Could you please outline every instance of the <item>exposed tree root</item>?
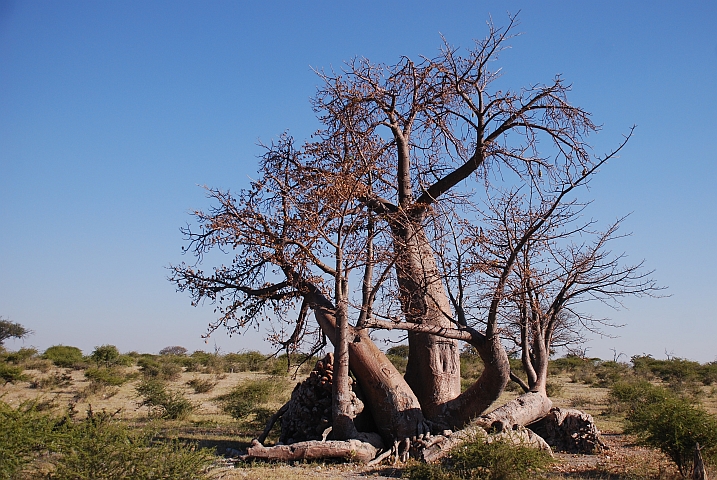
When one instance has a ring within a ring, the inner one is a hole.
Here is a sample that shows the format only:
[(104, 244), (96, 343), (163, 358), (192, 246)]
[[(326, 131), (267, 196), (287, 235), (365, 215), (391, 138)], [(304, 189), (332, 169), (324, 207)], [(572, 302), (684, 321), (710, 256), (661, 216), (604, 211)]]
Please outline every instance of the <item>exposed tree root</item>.
[(241, 459), (245, 460), (259, 460), (287, 462), (306, 460), (314, 460), (337, 459), (362, 463), (367, 463), (376, 457), (377, 448), (369, 443), (353, 439), (346, 441), (312, 441), (300, 442), (289, 445), (279, 445), (271, 447), (265, 447), (256, 440), (253, 441), (247, 452)]
[(546, 395), (536, 392), (528, 392), (485, 415), (478, 417), (474, 423), (491, 432), (501, 432), (514, 430), (518, 427), (526, 426), (544, 417), (549, 413), (552, 406), (552, 402)]

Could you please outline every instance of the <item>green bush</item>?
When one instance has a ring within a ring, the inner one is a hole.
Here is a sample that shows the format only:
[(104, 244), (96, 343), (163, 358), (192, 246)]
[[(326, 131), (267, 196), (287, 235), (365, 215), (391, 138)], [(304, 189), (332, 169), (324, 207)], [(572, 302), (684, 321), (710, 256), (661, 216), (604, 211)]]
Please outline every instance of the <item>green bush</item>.
[(28, 379), (23, 373), (23, 368), (19, 366), (15, 366), (4, 362), (0, 362), (0, 378), (5, 386), (8, 383), (14, 383), (18, 381), (24, 381)]
[(103, 365), (108, 368), (116, 364), (116, 363), (120, 357), (120, 352), (115, 345), (107, 345), (97, 346), (90, 355), (90, 359), (94, 361), (98, 366)]
[(206, 393), (212, 390), (216, 386), (217, 382), (212, 381), (208, 379), (203, 379), (195, 377), (190, 380), (186, 382), (188, 386), (192, 387), (195, 393), (199, 394), (200, 393)]
[(55, 423), (48, 415), (40, 413), (35, 407), (35, 403), (25, 403), (14, 409), (4, 402), (0, 402), (0, 459), (0, 478), (7, 479), (14, 478), (31, 463), (36, 455), (48, 449), (51, 443), (52, 431)]
[(641, 443), (660, 449), (664, 453), (676, 463), (681, 474), (685, 475), (689, 472), (692, 462), (696, 442), (701, 446), (703, 455), (708, 462), (715, 459), (717, 452), (717, 419), (698, 406), (691, 405), (686, 399), (671, 396), (660, 402), (644, 404), (639, 404), (630, 411), (626, 418), (626, 433), (635, 434)]
[(167, 419), (185, 419), (196, 409), (196, 405), (187, 400), (181, 392), (173, 391), (168, 390), (164, 382), (156, 379), (144, 379), (136, 388), (137, 393), (142, 399), (139, 405), (148, 407), (151, 415), (155, 415)]
[(547, 381), (546, 384), (546, 395), (552, 398), (561, 396), (562, 392), (563, 392), (564, 388), (562, 384), (557, 382)]
[(223, 410), (228, 414), (237, 419), (243, 419), (253, 413), (257, 412), (258, 408), (267, 403), (271, 399), (283, 394), (286, 390), (287, 384), (283, 378), (279, 377), (247, 381), (235, 387), (229, 392), (215, 399), (222, 405)]
[(116, 368), (98, 367), (100, 368), (90, 368), (85, 371), (85, 377), (92, 382), (107, 386), (119, 386), (125, 383), (134, 377), (132, 375), (128, 375)]
[(267, 356), (257, 351), (245, 351), (247, 352), (230, 353), (224, 356), (224, 360), (230, 365), (230, 371), (240, 372), (249, 371), (256, 372), (265, 370), (267, 362)]
[(407, 364), (409, 355), (409, 345), (401, 344), (387, 349), (386, 354), (388, 358), (401, 374), (405, 374)]
[(0, 402), (0, 466), (0, 478), (47, 478), (60, 480), (89, 479), (143, 480), (158, 479), (204, 479), (213, 457), (205, 450), (196, 450), (192, 446), (173, 441), (158, 441), (154, 431), (146, 429), (134, 429), (114, 419), (111, 415), (89, 411), (86, 419), (76, 422), (70, 414), (63, 417), (56, 417), (46, 412), (39, 412), (31, 402), (16, 409)]
[(49, 347), (43, 354), (43, 358), (50, 360), (57, 366), (67, 368), (73, 368), (83, 364), (83, 356), (82, 352), (78, 347), (58, 345)]
[(597, 386), (602, 387), (609, 387), (615, 383), (621, 381), (630, 376), (631, 372), (629, 365), (625, 363), (612, 361), (607, 361), (597, 364), (594, 370)]
[(56, 463), (52, 478), (59, 480), (90, 479), (102, 478), (109, 479), (193, 479), (207, 478), (205, 473), (212, 459), (211, 455), (205, 450), (193, 451), (192, 446), (183, 444), (177, 441), (157, 441), (152, 430), (134, 430), (105, 415), (94, 415), (87, 420), (73, 425), (68, 430), (69, 444), (60, 449), (61, 455)]
[[(188, 368), (188, 371), (195, 371), (205, 373), (226, 373), (228, 370), (225, 358), (217, 354), (212, 354), (202, 351), (196, 351), (188, 358), (184, 359)], [(187, 364), (194, 365), (191, 367)]]
[(145, 377), (153, 378), (170, 381), (179, 379), (184, 368), (179, 363), (172, 361), (168, 361), (163, 358), (160, 360), (150, 357), (141, 357), (137, 362), (141, 371)]
[(448, 456), (438, 465), (415, 464), (405, 469), (402, 477), (417, 480), (442, 480), (465, 479), (500, 480), (519, 480), (533, 478), (553, 461), (548, 453), (527, 446), (515, 445), (502, 441), (495, 441), (488, 443), (480, 440), (475, 442), (470, 442), (454, 448)]
[(34, 348), (21, 348), (20, 350), (6, 354), (6, 361), (17, 365), (20, 364), (25, 364), (29, 360), (37, 355), (38, 351)]
[(653, 385), (643, 380), (632, 383), (619, 382), (612, 386), (609, 396), (612, 400), (627, 410), (625, 432), (636, 435), (639, 443), (659, 449), (674, 461), (683, 476), (690, 470), (695, 444), (699, 443), (706, 461), (714, 461), (717, 457), (717, 419), (705, 411), (702, 407), (694, 405), (686, 399), (663, 387)]
[(640, 404), (647, 404), (658, 403), (663, 401), (672, 394), (664, 388), (652, 384), (646, 380), (616, 382), (610, 389), (608, 396), (613, 404), (621, 405), (627, 409), (631, 408)]

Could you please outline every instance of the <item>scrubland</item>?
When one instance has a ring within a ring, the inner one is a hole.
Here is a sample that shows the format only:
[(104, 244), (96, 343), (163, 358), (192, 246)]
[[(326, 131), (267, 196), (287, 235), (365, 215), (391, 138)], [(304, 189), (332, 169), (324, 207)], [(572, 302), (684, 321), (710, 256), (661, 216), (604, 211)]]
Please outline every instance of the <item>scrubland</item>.
[[(1, 352), (0, 423), (0, 478), (241, 478), (358, 478), (362, 477), (459, 478), (520, 478), (499, 476), (499, 465), (455, 470), (459, 456), (454, 457), (452, 469), (424, 472), (419, 465), (386, 464), (370, 468), (361, 465), (318, 463), (291, 465), (245, 464), (234, 460), (262, 431), (269, 417), (288, 400), (295, 384), (306, 376), (316, 360), (292, 356), (290, 368), (286, 356), (269, 358), (257, 352), (221, 353), (187, 352), (180, 347), (165, 348), (162, 355), (131, 353), (121, 354), (112, 345), (104, 345), (87, 357), (71, 347), (52, 347), (42, 354), (32, 349)], [(628, 435), (636, 420), (630, 416), (630, 399), (653, 386), (683, 405), (694, 406), (712, 419), (717, 412), (717, 363), (701, 364), (682, 359), (657, 360), (648, 356), (634, 357), (627, 363), (569, 356), (551, 361), (551, 380), (548, 389), (555, 406), (579, 409), (593, 416), (609, 449), (597, 455), (556, 454), (555, 459), (530, 474), (534, 477), (555, 478), (680, 478), (674, 461), (660, 451), (640, 444), (646, 441), (638, 434)], [(481, 373), (480, 359), (469, 350), (462, 354), (462, 375), (466, 386)], [(401, 369), (405, 368), (406, 348), (395, 347), (388, 350), (389, 358)], [(510, 385), (497, 404), (520, 394), (516, 386)], [(268, 444), (278, 440), (278, 424), (268, 438)], [(514, 371), (520, 372), (520, 362), (514, 361)]]

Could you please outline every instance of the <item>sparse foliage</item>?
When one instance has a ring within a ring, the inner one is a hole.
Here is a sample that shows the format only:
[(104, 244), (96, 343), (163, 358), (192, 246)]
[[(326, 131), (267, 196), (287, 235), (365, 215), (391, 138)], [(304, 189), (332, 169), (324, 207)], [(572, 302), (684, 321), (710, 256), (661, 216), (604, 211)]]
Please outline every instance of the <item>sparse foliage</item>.
[[(393, 65), (375, 64), (361, 57), (348, 62), (342, 72), (319, 71), (321, 84), (312, 104), (323, 126), (303, 145), (286, 134), (265, 147), (258, 177), (247, 190), (233, 192), (209, 188), (210, 210), (195, 212), (196, 224), (183, 229), (187, 242), (185, 249), (196, 257), (196, 263), (173, 266), (171, 280), (197, 304), (206, 301), (216, 304), (218, 319), (209, 326), (209, 334), (222, 327), (235, 334), (264, 320), (272, 321), (271, 341), (289, 354), (303, 348), (320, 348), (325, 335), (335, 346), (334, 417), (351, 417), (342, 400), (348, 377), (348, 356), (384, 439), (415, 437), (432, 425), (455, 429), (486, 412), (512, 377), (523, 389), (546, 397), (548, 357), (555, 346), (568, 344), (605, 323), (580, 310), (585, 301), (596, 300), (617, 306), (624, 295), (653, 295), (657, 288), (641, 264), (627, 265), (623, 256), (607, 249), (617, 236), (618, 222), (603, 229), (581, 218), (588, 202), (577, 200), (593, 176), (624, 147), (631, 132), (607, 155), (593, 156), (586, 137), (598, 130), (587, 111), (568, 102), (569, 86), (558, 76), (546, 83), (515, 90), (498, 88), (495, 82), (503, 73), (493, 64), (514, 34), (515, 17), (505, 29), (489, 24), (489, 34), (465, 52), (445, 42), (436, 58), (404, 59)], [(368, 334), (371, 328), (408, 330), (408, 351), (404, 377), (375, 345)], [(472, 383), (461, 386), (458, 340), (471, 345), (484, 365)], [(526, 381), (513, 372), (502, 340), (513, 340), (521, 355)], [(205, 272), (200, 265), (206, 253), (214, 249), (233, 255), (227, 263)], [(525, 422), (543, 416), (551, 403), (543, 400), (532, 412), (526, 406)]]
[(6, 340), (12, 338), (21, 339), (25, 338), (34, 332), (26, 328), (19, 323), (11, 322), (10, 320), (0, 317), (0, 348)]
[(196, 409), (196, 405), (189, 401), (181, 392), (168, 390), (166, 383), (157, 379), (143, 379), (136, 388), (138, 395), (143, 398), (139, 405), (148, 407), (151, 415), (158, 416), (167, 419), (185, 419)]
[(217, 401), (221, 404), (224, 411), (233, 417), (239, 419), (243, 419), (255, 412), (278, 394), (282, 393), (286, 385), (286, 381), (280, 378), (267, 378), (269, 379), (252, 380), (244, 382), (236, 386), (228, 393), (221, 396), (217, 397)]

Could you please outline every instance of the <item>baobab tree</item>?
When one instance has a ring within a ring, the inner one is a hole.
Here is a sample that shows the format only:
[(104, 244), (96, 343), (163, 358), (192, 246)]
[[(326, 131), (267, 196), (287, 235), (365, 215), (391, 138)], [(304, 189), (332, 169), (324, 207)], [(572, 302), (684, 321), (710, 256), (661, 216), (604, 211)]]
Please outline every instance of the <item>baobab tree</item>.
[[(195, 211), (196, 225), (183, 230), (197, 263), (173, 266), (171, 279), (181, 291), (189, 291), (195, 305), (204, 300), (215, 302), (220, 315), (209, 330), (225, 327), (232, 333), (264, 319), (282, 324), (273, 340), (285, 348), (294, 348), (313, 331), (328, 338), (336, 347), (337, 381), (347, 378), (346, 359), (366, 398), (366, 402), (384, 440), (402, 439), (446, 428), (459, 428), (485, 412), (498, 398), (512, 376), (503, 339), (523, 325), (514, 313), (520, 310), (521, 291), (529, 297), (544, 286), (525, 276), (534, 252), (555, 252), (548, 239), (590, 177), (622, 148), (628, 137), (613, 151), (601, 157), (592, 157), (585, 138), (597, 129), (588, 112), (567, 102), (569, 88), (560, 78), (518, 90), (499, 90), (492, 86), (501, 73), (493, 64), (513, 34), (514, 18), (505, 29), (489, 25), (488, 35), (464, 53), (445, 43), (437, 57), (416, 62), (404, 57), (395, 65), (375, 64), (362, 58), (350, 61), (342, 72), (319, 72), (322, 84), (312, 103), (324, 127), (300, 146), (287, 134), (265, 148), (258, 179), (237, 195), (217, 189), (207, 190), (215, 204), (207, 211)], [(399, 373), (368, 335), (373, 328), (407, 330), (410, 353), (405, 377)], [(535, 347), (551, 345), (558, 320), (570, 314), (581, 281), (571, 282), (572, 296), (547, 313), (555, 327), (527, 330), (528, 357), (542, 360)], [(482, 375), (465, 392), (460, 391), (459, 341), (475, 346), (485, 365)], [(233, 255), (232, 261), (205, 273), (200, 267), (203, 255), (214, 248)], [(647, 290), (638, 271), (628, 269), (623, 294)], [(333, 419), (350, 419), (352, 414), (342, 402), (344, 386), (336, 386)], [(545, 401), (540, 408), (524, 409), (517, 423), (525, 424), (545, 413)], [(544, 381), (528, 377), (528, 389), (545, 399)], [(522, 190), (540, 200), (525, 209), (518, 200)], [(350, 421), (342, 423), (340, 439), (356, 435)], [(576, 245), (574, 253), (590, 255), (589, 247)], [(554, 270), (542, 277), (562, 279)], [(311, 312), (319, 329), (311, 329)], [(591, 255), (598, 260), (601, 246)]]

